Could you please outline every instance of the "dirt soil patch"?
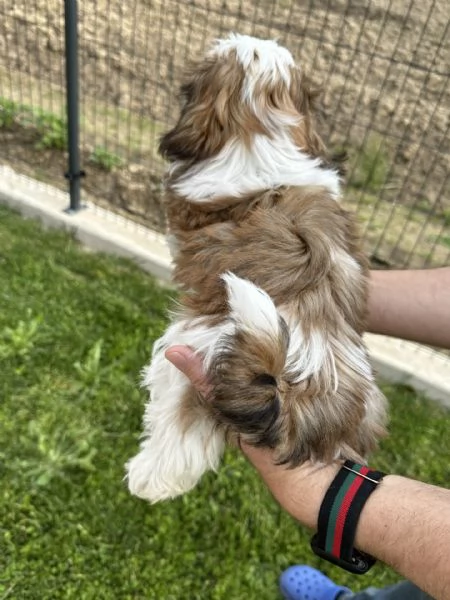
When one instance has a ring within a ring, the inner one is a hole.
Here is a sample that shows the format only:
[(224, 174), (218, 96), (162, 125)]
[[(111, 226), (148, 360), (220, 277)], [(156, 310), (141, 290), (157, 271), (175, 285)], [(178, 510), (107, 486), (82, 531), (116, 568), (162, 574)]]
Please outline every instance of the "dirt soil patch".
[[(106, 170), (91, 162), (89, 151), (83, 150), (81, 162), (84, 166), (85, 176), (82, 183), (83, 197), (105, 208), (111, 209), (152, 229), (161, 232), (165, 232), (165, 219), (161, 201), (161, 178), (152, 174), (144, 165), (132, 164), (110, 170)], [(6, 129), (0, 129), (0, 145), (7, 159), (3, 161), (19, 172), (54, 186), (64, 191), (68, 191), (68, 184), (64, 175), (67, 171), (68, 159), (67, 153), (59, 150), (37, 148), (39, 141), (39, 134), (34, 130), (16, 126)]]

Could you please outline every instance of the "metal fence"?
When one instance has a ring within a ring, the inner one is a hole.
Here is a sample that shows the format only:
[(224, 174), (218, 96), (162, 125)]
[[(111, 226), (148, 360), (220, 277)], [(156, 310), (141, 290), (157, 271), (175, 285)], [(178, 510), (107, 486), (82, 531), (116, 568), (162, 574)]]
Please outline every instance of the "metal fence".
[[(158, 137), (177, 117), (176, 90), (186, 61), (199, 56), (211, 40), (233, 31), (281, 40), (323, 88), (322, 135), (331, 147), (348, 149), (349, 159), (346, 203), (360, 214), (366, 245), (375, 263), (404, 267), (448, 264), (450, 257), (449, 109), (450, 51), (448, 3), (431, 0), (292, 0), (245, 2), (238, 0), (91, 0), (78, 2), (82, 167), (88, 175), (83, 181), (83, 193), (154, 228), (163, 229), (160, 179), (164, 166), (156, 152)], [(66, 170), (65, 143), (64, 4), (59, 0), (0, 2), (0, 161), (41, 179), (66, 185), (60, 175)]]

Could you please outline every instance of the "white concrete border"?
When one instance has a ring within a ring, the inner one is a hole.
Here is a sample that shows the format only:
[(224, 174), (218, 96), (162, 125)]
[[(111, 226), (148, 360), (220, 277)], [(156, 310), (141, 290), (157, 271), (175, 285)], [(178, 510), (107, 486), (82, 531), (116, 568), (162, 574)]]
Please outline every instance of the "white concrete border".
[(401, 383), (407, 385), (450, 408), (450, 358), (444, 354), (418, 344), (388, 337), (370, 334), (366, 334), (366, 342), (374, 369), (382, 379), (394, 383)]
[[(25, 217), (38, 218), (45, 226), (62, 228), (72, 232), (78, 240), (93, 250), (106, 252), (130, 258), (142, 268), (165, 282), (170, 282), (171, 268), (170, 255), (163, 236), (120, 216), (89, 203), (84, 210), (72, 215), (65, 212), (69, 204), (68, 194), (48, 185), (18, 174), (10, 168), (0, 165), (0, 203), (5, 204), (18, 211)], [(367, 334), (366, 340), (374, 366), (381, 377), (389, 381), (407, 384), (450, 408), (450, 358), (442, 354), (412, 343), (385, 337)]]
[(73, 233), (78, 240), (91, 249), (131, 258), (145, 270), (165, 281), (170, 281), (170, 255), (163, 235), (159, 234), (122, 217), (110, 211), (105, 210), (89, 202), (85, 203), (86, 208), (72, 215), (65, 212), (69, 205), (69, 195), (61, 190), (19, 174), (9, 167), (0, 165), (0, 202), (18, 211), (25, 217), (37, 218), (47, 227), (63, 228)]

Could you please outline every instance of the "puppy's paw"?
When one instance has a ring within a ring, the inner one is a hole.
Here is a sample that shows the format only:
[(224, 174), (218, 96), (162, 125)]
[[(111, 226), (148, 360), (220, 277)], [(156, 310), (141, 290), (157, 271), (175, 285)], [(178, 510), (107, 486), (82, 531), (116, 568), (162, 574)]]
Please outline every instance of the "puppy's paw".
[(176, 470), (178, 465), (171, 461), (167, 456), (153, 452), (149, 448), (145, 448), (128, 462), (126, 466), (129, 491), (133, 494), (152, 503), (174, 498), (191, 490), (196, 484), (200, 477), (189, 471), (187, 465), (183, 468)]
[(217, 470), (224, 449), (224, 437), (222, 431), (215, 429), (212, 423), (206, 421), (184, 432), (176, 431), (174, 426), (168, 431), (164, 431), (162, 435), (153, 435), (142, 443), (140, 452), (126, 464), (129, 491), (133, 494), (152, 503), (173, 498), (189, 491), (197, 484), (204, 473), (208, 470)]

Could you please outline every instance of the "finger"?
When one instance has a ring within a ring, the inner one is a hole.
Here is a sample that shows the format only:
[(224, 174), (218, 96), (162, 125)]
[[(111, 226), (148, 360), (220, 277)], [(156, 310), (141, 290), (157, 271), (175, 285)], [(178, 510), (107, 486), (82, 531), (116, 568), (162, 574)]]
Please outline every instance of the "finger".
[(210, 391), (210, 387), (207, 381), (203, 368), (203, 362), (201, 356), (195, 353), (192, 349), (187, 346), (171, 346), (165, 353), (165, 357), (177, 368), (186, 375), (198, 392), (205, 396), (207, 396)]

